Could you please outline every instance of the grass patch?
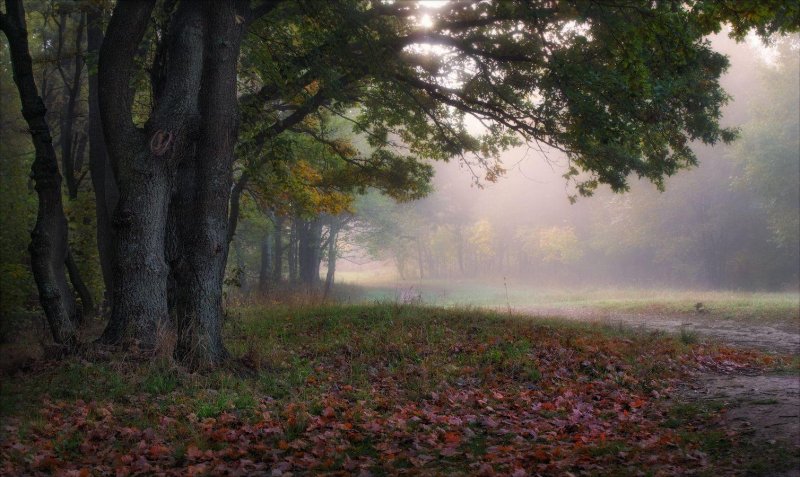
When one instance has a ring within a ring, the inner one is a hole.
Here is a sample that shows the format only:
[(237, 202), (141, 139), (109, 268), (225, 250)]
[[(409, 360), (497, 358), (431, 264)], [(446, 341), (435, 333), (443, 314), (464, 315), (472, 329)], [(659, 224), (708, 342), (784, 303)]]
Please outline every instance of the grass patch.
[[(415, 296), (421, 303), (440, 306), (474, 306), (504, 309), (509, 305), (516, 310), (546, 309), (556, 312), (560, 309), (575, 309), (674, 316), (695, 315), (705, 318), (751, 322), (784, 323), (800, 324), (800, 295), (796, 292), (745, 292), (682, 290), (631, 288), (588, 288), (556, 289), (520, 282), (508, 281), (508, 296), (502, 280), (487, 280), (482, 281), (464, 280), (453, 281), (433, 280), (419, 280), (411, 282), (391, 282), (361, 286), (343, 285), (348, 301), (364, 302), (385, 301), (401, 301), (404, 296)], [(698, 314), (697, 303), (703, 303), (703, 314)]]

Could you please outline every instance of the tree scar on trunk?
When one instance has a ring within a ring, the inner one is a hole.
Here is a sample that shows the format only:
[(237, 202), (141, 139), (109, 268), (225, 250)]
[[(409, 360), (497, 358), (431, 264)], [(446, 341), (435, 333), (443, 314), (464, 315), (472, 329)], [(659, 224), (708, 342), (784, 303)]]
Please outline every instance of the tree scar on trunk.
[(149, 144), (151, 152), (158, 157), (163, 156), (169, 148), (172, 143), (174, 135), (169, 131), (166, 132), (159, 129), (152, 136)]

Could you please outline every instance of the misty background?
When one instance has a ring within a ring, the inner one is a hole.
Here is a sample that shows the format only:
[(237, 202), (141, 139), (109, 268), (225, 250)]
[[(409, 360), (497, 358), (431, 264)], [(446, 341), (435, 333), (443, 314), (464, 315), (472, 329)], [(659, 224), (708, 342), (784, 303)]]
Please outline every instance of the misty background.
[[(738, 45), (723, 32), (711, 39), (713, 48), (728, 55), (732, 64), (721, 82), (731, 98), (725, 109), (722, 125), (740, 128), (740, 137), (730, 145), (694, 146), (700, 165), (667, 178), (663, 192), (647, 181), (632, 178), (629, 192), (617, 194), (602, 186), (590, 197), (579, 196), (564, 176), (570, 164), (560, 152), (523, 144), (501, 155), (505, 172), (496, 181), (486, 180), (487, 169), (455, 158), (448, 162), (430, 162), (435, 171), (430, 192), (424, 199), (400, 202), (369, 188), (342, 210), (307, 216), (300, 213), (283, 217), (276, 211), (263, 211), (256, 201), (244, 196), (241, 221), (231, 248), (226, 283), (229, 297), (286, 296), (287, 290), (309, 290), (318, 281), (325, 292), (345, 301), (412, 299), (440, 304), (478, 304), (507, 306), (515, 292), (536, 293), (541, 290), (591, 290), (630, 289), (706, 291), (719, 290), (789, 292), (795, 302), (800, 281), (800, 79), (797, 35), (766, 46), (756, 39)], [(335, 192), (318, 191), (323, 200), (338, 200)], [(346, 121), (339, 121), (340, 134), (352, 134)], [(525, 303), (539, 302), (529, 296)]]
[(434, 279), (504, 279), (535, 285), (623, 286), (786, 291), (798, 289), (800, 193), (800, 112), (797, 37), (766, 48), (757, 40), (738, 45), (723, 34), (713, 37), (713, 48), (730, 56), (731, 66), (721, 82), (732, 99), (724, 111), (723, 125), (740, 127), (740, 138), (731, 145), (695, 146), (700, 165), (667, 179), (663, 193), (647, 181), (634, 179), (629, 193), (617, 194), (601, 188), (593, 197), (579, 197), (573, 205), (569, 199), (576, 193), (563, 177), (569, 164), (559, 152), (522, 146), (503, 154), (502, 162), (507, 172), (494, 183), (480, 176), (480, 169), (456, 161), (436, 163), (432, 194), (421, 200), (398, 204), (374, 192), (358, 199), (349, 231), (341, 235), (338, 281), (361, 284), (376, 282), (401, 284)]

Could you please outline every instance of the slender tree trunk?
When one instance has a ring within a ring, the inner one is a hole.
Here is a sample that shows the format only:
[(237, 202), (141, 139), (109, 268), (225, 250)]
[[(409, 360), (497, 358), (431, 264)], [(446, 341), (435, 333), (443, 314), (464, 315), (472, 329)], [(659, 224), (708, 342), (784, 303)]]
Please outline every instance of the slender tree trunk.
[[(248, 294), (250, 291), (250, 284), (247, 278), (245, 257), (241, 241), (234, 241), (230, 243), (236, 257), (236, 264), (240, 278), (239, 283), (239, 289), (242, 294)], [(270, 269), (269, 273), (271, 273)]]
[(284, 218), (274, 213), (274, 220), (273, 222), (275, 226), (274, 238), (273, 265), (273, 282), (278, 284), (282, 281), (283, 261), (283, 256), (284, 250), (282, 237), (283, 231)]
[(90, 291), (81, 277), (80, 273), (72, 253), (68, 250), (66, 261), (66, 265), (70, 280), (81, 301), (82, 307), (82, 313), (78, 314), (81, 322), (94, 316), (95, 310), (95, 305)]
[(333, 284), (335, 275), (337, 254), (337, 242), (339, 230), (339, 225), (337, 219), (332, 217), (329, 233), (327, 252), (327, 259), (328, 263), (325, 284), (324, 288), (323, 299), (327, 299)]
[[(99, 110), (97, 70), (96, 65), (91, 65), (88, 69), (88, 117), (89, 161), (90, 175), (95, 196), (96, 224), (96, 232), (99, 256), (104, 285), (104, 299), (106, 309), (111, 309), (112, 301), (114, 257), (113, 252), (113, 230), (111, 226), (111, 213), (115, 209), (118, 196), (115, 178), (108, 162)], [(103, 40), (102, 23), (102, 16), (98, 9), (90, 8), (87, 17), (87, 49), (90, 58), (95, 57), (99, 52)]]
[(230, 207), (230, 211), (228, 221), (226, 242), (230, 244), (234, 237), (238, 224), (240, 213), (240, 205), (241, 197), (245, 189), (249, 176), (245, 170), (235, 183), (231, 192)]
[[(64, 88), (67, 98), (62, 111), (61, 120), (60, 143), (61, 147), (62, 171), (66, 180), (69, 199), (77, 199), (79, 183), (76, 167), (76, 151), (78, 144), (74, 142), (73, 131), (77, 115), (76, 110), (81, 90), (81, 80), (83, 68), (83, 59), (80, 53), (85, 26), (85, 16), (80, 13), (80, 20), (76, 30), (75, 49), (75, 57), (73, 67), (73, 76), (70, 84), (64, 76)], [(62, 27), (66, 27), (67, 15), (62, 13)], [(63, 35), (59, 34), (59, 41), (63, 40)]]
[(76, 306), (74, 296), (67, 283), (65, 266), (68, 250), (68, 229), (61, 196), (61, 178), (49, 128), (45, 119), (46, 110), (35, 84), (27, 37), (24, 8), (21, 0), (6, 0), (6, 14), (0, 14), (0, 28), (5, 34), (9, 42), (14, 81), (20, 93), (23, 115), (29, 127), (35, 151), (35, 157), (32, 167), (32, 175), (38, 197), (37, 221), (31, 234), (30, 252), (32, 269), (39, 293), (40, 300), (56, 343), (72, 346), (76, 343), (75, 323), (77, 319)]
[(288, 250), (289, 283), (294, 284), (297, 282), (298, 273), (297, 246), (297, 224), (298, 218), (293, 218), (290, 228)]
[(201, 94), (201, 115), (200, 136), (197, 153), (197, 188), (194, 219), (197, 225), (191, 240), (184, 243), (190, 268), (193, 272), (186, 283), (192, 300), (183, 308), (179, 306), (179, 311), (185, 314), (178, 319), (178, 357), (193, 366), (214, 366), (228, 357), (222, 338), (223, 305), (222, 300), (222, 288), (228, 252), (228, 208), (232, 183), (233, 155), (238, 133), (237, 94), (237, 63), (244, 26), (238, 21), (236, 5), (229, 2), (206, 2), (204, 6), (207, 17), (206, 56)]
[(272, 236), (266, 231), (261, 244), (261, 257), (259, 273), (259, 293), (264, 295), (269, 291), (269, 287), (273, 271), (271, 261)]

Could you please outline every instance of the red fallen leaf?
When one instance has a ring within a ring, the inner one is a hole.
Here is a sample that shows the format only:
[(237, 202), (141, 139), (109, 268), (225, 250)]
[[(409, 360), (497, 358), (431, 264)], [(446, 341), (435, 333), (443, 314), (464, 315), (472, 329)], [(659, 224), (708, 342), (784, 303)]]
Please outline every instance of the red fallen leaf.
[(149, 455), (154, 458), (158, 458), (166, 454), (170, 454), (170, 448), (160, 444), (156, 444), (151, 446), (148, 450)]
[(192, 460), (196, 460), (202, 457), (203, 456), (203, 452), (199, 450), (199, 449), (196, 445), (191, 445), (187, 448), (186, 453), (186, 457)]
[(187, 475), (190, 476), (200, 475), (205, 473), (207, 469), (207, 465), (205, 464), (195, 464), (197, 465), (192, 465), (187, 468)]
[(551, 456), (548, 453), (541, 449), (537, 449), (533, 454), (533, 457), (538, 460), (543, 462), (547, 462), (551, 460)]
[(341, 430), (342, 429), (345, 430), (352, 430), (353, 426), (352, 423), (348, 422), (346, 422), (340, 425)]
[(332, 407), (328, 406), (329, 407), (324, 408), (323, 413), (322, 412), (323, 417), (331, 418), (335, 416), (335, 411)]
[(547, 402), (543, 403), (542, 402), (541, 409), (551, 411), (556, 409), (556, 407), (553, 403)]
[(289, 447), (288, 443), (284, 440), (280, 440), (278, 444), (278, 447), (283, 450), (285, 450), (289, 448)]
[(630, 403), (630, 406), (633, 408), (638, 408), (644, 405), (646, 402), (645, 400), (640, 398), (641, 399), (637, 399)]
[(461, 437), (458, 433), (452, 432), (446, 432), (444, 436), (444, 439), (446, 443), (458, 443), (461, 441)]

